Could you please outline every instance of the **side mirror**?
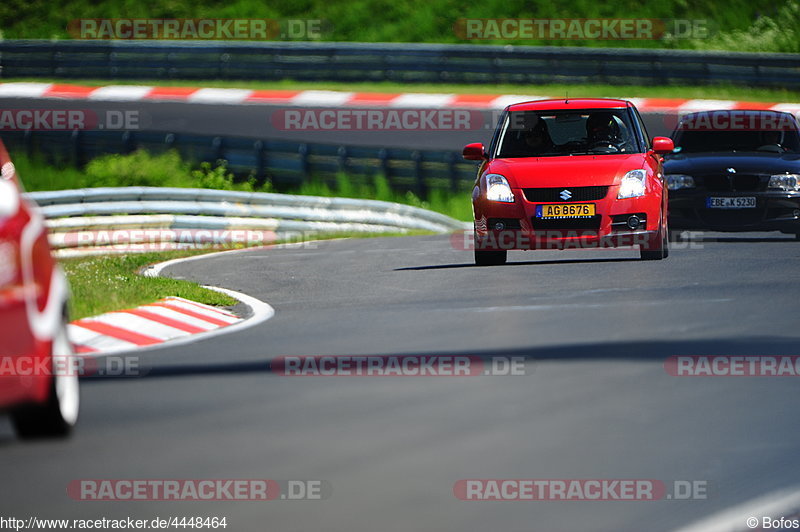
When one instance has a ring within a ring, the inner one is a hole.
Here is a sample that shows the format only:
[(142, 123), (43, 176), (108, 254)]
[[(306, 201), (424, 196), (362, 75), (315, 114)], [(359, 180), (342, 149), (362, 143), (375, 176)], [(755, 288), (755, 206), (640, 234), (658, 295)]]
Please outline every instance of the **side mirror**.
[(462, 153), (464, 159), (466, 160), (479, 161), (485, 159), (486, 157), (484, 145), (481, 143), (472, 143), (465, 146)]
[(652, 141), (653, 147), (653, 151), (657, 154), (662, 155), (671, 153), (674, 149), (674, 145), (673, 140), (667, 137), (654, 137)]

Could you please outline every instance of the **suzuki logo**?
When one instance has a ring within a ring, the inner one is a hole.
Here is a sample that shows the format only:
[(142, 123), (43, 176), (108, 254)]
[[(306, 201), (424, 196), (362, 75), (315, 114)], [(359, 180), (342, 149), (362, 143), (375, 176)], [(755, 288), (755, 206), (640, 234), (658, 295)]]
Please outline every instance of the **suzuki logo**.
[(731, 174), (735, 174), (736, 172), (736, 170), (734, 168), (730, 167), (728, 169), (727, 167), (727, 172)]
[(572, 197), (572, 193), (568, 190), (566, 189), (562, 191), (561, 192), (559, 195), (561, 199), (566, 201)]

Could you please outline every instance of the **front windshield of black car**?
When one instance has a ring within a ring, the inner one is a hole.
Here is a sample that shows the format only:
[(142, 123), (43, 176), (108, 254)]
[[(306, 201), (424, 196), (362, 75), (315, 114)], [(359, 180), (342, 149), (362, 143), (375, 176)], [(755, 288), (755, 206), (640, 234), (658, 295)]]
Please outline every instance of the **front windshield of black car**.
[(591, 109), (548, 111), (512, 111), (508, 113), (497, 146), (496, 158), (546, 157), (580, 155), (606, 155), (636, 153), (642, 153), (641, 142), (633, 125), (631, 115), (625, 107), (620, 109)]
[(676, 153), (727, 152), (761, 152), (784, 153), (800, 153), (800, 137), (797, 131), (727, 131), (711, 130), (709, 131), (679, 131), (675, 136)]
[(729, 110), (714, 110), (693, 113), (683, 116), (673, 134), (675, 153), (727, 152), (753, 152), (796, 153), (800, 152), (800, 138), (797, 121), (791, 114), (777, 111)]

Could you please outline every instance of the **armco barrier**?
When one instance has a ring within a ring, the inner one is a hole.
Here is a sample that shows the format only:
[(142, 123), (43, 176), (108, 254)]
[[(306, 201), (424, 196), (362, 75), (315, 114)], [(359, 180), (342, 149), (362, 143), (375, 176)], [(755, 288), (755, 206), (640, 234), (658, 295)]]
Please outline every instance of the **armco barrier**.
[[(47, 219), (52, 245), (64, 254), (72, 255), (120, 250), (128, 252), (133, 248), (129, 245), (119, 246), (106, 241), (101, 245), (93, 245), (96, 232), (126, 233), (126, 244), (146, 242), (182, 241), (182, 232), (199, 230), (269, 232), (271, 241), (294, 237), (301, 233), (325, 234), (351, 232), (366, 233), (406, 232), (412, 229), (442, 233), (464, 229), (469, 225), (438, 213), (411, 206), (374, 200), (224, 191), (217, 190), (143, 187), (118, 187), (29, 193), (25, 196), (39, 205)], [(247, 243), (272, 243), (267, 240)]]
[(800, 87), (800, 58), (797, 54), (753, 53), (653, 49), (553, 47), (447, 44), (308, 42), (242, 42), (220, 41), (190, 42), (162, 41), (81, 41), (7, 40), (0, 43), (0, 64), (3, 78), (34, 77), (84, 79), (190, 79), (339, 81), (346, 82), (381, 81), (440, 83), (592, 83), (666, 85), (673, 84), (745, 84), (751, 86)]

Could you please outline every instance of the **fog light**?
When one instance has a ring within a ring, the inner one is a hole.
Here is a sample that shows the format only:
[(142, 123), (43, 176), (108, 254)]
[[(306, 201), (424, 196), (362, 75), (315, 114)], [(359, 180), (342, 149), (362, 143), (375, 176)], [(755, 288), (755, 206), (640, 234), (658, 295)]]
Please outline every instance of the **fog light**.
[(627, 226), (631, 229), (633, 230), (637, 229), (640, 225), (642, 221), (635, 215), (633, 215), (628, 218), (627, 222)]
[(793, 212), (793, 216), (798, 217), (800, 216), (800, 209), (794, 209)]
[(496, 222), (494, 226), (494, 228), (496, 231), (500, 231), (504, 230), (506, 226), (505, 223), (501, 222)]

